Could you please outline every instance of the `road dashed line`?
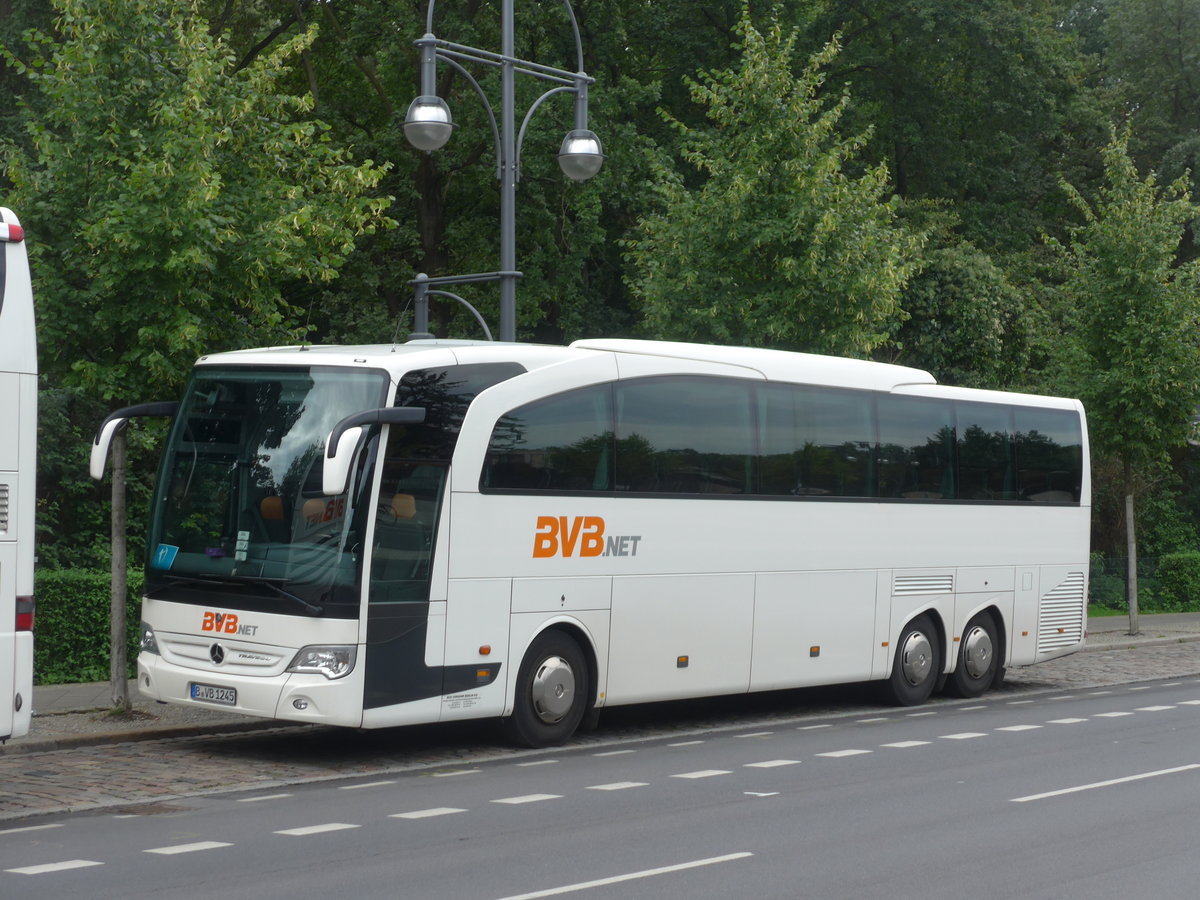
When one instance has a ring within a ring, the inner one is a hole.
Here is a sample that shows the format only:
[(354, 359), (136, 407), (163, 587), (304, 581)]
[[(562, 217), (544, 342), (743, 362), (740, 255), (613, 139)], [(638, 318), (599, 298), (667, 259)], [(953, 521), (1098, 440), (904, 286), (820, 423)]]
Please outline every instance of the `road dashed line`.
[[(1097, 713), (1090, 717), (1076, 717), (1048, 720), (1046, 724), (1083, 724), (1093, 718), (1115, 718), (1131, 716), (1138, 712), (1170, 711), (1183, 706), (1200, 706), (1200, 699), (1165, 704), (1136, 707), (1134, 711), (1118, 710)], [(11, 874), (40, 875), (105, 865), (103, 861), (73, 859), (3, 870)], [(230, 847), (232, 843), (216, 841), (199, 841), (192, 843), (145, 849), (144, 853), (169, 856)], [(274, 831), (278, 835), (305, 836), (362, 828), (360, 824), (335, 822)], [(469, 811), (458, 807), (437, 807), (392, 814), (390, 818), (416, 820), (443, 816)], [(491, 800), (494, 804), (521, 805), (563, 798), (558, 794), (529, 794)], [(730, 770), (708, 769), (672, 774), (671, 778), (697, 780), (731, 774)], [(624, 781), (587, 786), (585, 790), (616, 791), (649, 786), (647, 782)], [(849, 758), (874, 753), (871, 749), (847, 748), (813, 755), (832, 759)], [(800, 764), (801, 760), (774, 759), (744, 764), (744, 768), (766, 769)], [(931, 745), (931, 740), (904, 740), (879, 745), (888, 748), (904, 749)], [(238, 798), (237, 802), (246, 803), (261, 802), (292, 797), (291, 792)], [(1016, 733), (1040, 729), (1045, 726), (1037, 724), (1018, 724), (998, 727), (992, 731)], [(942, 740), (966, 740), (988, 736), (982, 732), (962, 732), (938, 736)], [(396, 779), (344, 786), (338, 789), (347, 790), (393, 785)], [(432, 773), (436, 778), (478, 773), (481, 769), (463, 769)], [(595, 757), (627, 755), (638, 751), (629, 748), (591, 754)], [(745, 738), (768, 738), (775, 732), (754, 732), (735, 736)], [(706, 742), (700, 739), (668, 744), (672, 748), (692, 746)], [(522, 766), (535, 766), (556, 763), (557, 759), (516, 763)], [(811, 726), (802, 726), (797, 730), (814, 730), (832, 727), (828, 722)], [(767, 793), (743, 792), (750, 797), (776, 796), (777, 792)], [(907, 714), (911, 717), (937, 715), (937, 710)], [(889, 718), (859, 720), (859, 724), (872, 724)], [(1129, 691), (1150, 689), (1150, 685), (1128, 687)], [(1009, 705), (1022, 705), (1033, 701), (1010, 701)], [(1113, 691), (1094, 692), (1091, 696), (1113, 694)], [(957, 711), (968, 711), (985, 707), (964, 707)], [(32, 830), (17, 828), (3, 833)]]

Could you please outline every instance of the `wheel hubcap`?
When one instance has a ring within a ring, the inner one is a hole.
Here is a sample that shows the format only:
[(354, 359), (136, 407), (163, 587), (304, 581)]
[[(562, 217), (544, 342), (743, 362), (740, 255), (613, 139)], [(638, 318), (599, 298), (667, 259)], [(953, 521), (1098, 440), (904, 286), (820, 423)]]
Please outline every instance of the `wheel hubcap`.
[(569, 663), (560, 656), (552, 656), (542, 661), (533, 679), (532, 688), (532, 701), (534, 710), (541, 721), (547, 724), (554, 724), (562, 720), (570, 710), (574, 699), (576, 688), (575, 675)]
[(979, 678), (986, 674), (990, 667), (993, 656), (993, 649), (991, 637), (985, 628), (975, 625), (964, 638), (964, 662), (968, 675), (973, 678)]
[(909, 684), (915, 686), (923, 683), (929, 675), (932, 664), (932, 648), (928, 637), (919, 630), (908, 635), (901, 649), (902, 672), (904, 677)]

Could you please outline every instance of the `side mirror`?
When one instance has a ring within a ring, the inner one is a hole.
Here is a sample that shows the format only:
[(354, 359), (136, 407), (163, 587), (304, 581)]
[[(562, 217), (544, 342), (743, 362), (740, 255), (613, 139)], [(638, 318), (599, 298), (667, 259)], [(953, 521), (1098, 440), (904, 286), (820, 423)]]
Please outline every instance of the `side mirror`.
[(355, 413), (339, 421), (334, 427), (327, 438), (322, 473), (322, 492), (329, 497), (345, 492), (352, 464), (365, 433), (366, 426), (377, 424), (410, 425), (424, 422), (426, 412), (424, 408), (402, 407), (389, 407)]
[(92, 479), (100, 481), (103, 477), (109, 451), (113, 438), (119, 430), (127, 424), (129, 419), (137, 417), (174, 417), (178, 410), (179, 402), (169, 401), (136, 405), (116, 410), (105, 419), (97, 431), (91, 448), (89, 464), (89, 473)]

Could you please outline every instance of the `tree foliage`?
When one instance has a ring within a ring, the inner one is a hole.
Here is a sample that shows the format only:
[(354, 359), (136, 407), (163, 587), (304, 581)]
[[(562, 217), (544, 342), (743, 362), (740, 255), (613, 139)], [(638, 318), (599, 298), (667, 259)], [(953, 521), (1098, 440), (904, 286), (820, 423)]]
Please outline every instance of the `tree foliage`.
[(1153, 174), (1141, 178), (1128, 152), (1128, 134), (1116, 134), (1104, 151), (1105, 181), (1093, 203), (1071, 185), (1063, 185), (1085, 222), (1073, 230), (1070, 243), (1062, 248), (1068, 274), (1062, 289), (1074, 311), (1071, 322), (1074, 354), (1068, 361), (1071, 385), (1089, 411), (1089, 430), (1095, 451), (1120, 461), (1127, 471), (1146, 473), (1166, 461), (1168, 449), (1185, 443), (1200, 393), (1200, 345), (1196, 337), (1200, 316), (1200, 264), (1177, 265), (1177, 253), (1184, 227), (1198, 212), (1182, 179), (1162, 189)]
[(737, 27), (742, 53), (738, 67), (708, 73), (690, 83), (693, 100), (706, 107), (709, 127), (692, 127), (664, 112), (682, 137), (682, 156), (698, 172), (699, 186), (661, 165), (658, 170), (661, 209), (644, 216), (630, 245), (631, 286), (640, 303), (645, 326), (653, 335), (679, 339), (797, 348), (834, 353), (864, 354), (884, 341), (890, 323), (899, 315), (899, 294), (917, 267), (923, 238), (901, 224), (884, 165), (873, 166), (860, 174), (852, 171), (869, 134), (842, 135), (839, 125), (850, 102), (848, 90), (831, 102), (821, 93), (825, 70), (840, 51), (836, 39), (811, 58), (797, 76), (792, 70), (797, 33), (775, 20), (762, 32), (754, 26), (747, 7)]
[(355, 237), (382, 224), (383, 199), (370, 196), (383, 171), (370, 162), (356, 163), (329, 138), (328, 127), (308, 116), (312, 101), (280, 89), (290, 59), (311, 43), (312, 34), (299, 35), (239, 70), (224, 40), (213, 36), (193, 6), (149, 0), (56, 0), (56, 33), (31, 32), (24, 52), (8, 59), (29, 78), (40, 100), (27, 106), (28, 148), (6, 141), (4, 171), (13, 186), (10, 201), (31, 224), (43, 370), (66, 385), (79, 385), (105, 398), (126, 399), (148, 383), (165, 392), (176, 391), (188, 362), (207, 350), (297, 338), (299, 322), (283, 290), (291, 281), (329, 281), (353, 249)]

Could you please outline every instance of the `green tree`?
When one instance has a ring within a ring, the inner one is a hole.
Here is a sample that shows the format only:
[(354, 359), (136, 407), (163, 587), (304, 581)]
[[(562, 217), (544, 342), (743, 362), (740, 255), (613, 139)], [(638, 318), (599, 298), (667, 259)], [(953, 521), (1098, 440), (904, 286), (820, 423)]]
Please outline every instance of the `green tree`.
[(906, 316), (878, 355), (889, 361), (929, 370), (940, 382), (973, 387), (997, 388), (1013, 384), (1024, 372), (1028, 361), (1028, 330), (1022, 298), (987, 254), (964, 242), (929, 250), (925, 268), (910, 280), (902, 295), (901, 303)]
[(43, 372), (63, 384), (79, 384), (108, 399), (138, 396), (147, 383), (169, 392), (177, 388), (193, 359), (204, 351), (296, 337), (296, 311), (284, 299), (283, 286), (292, 281), (330, 281), (359, 236), (381, 224), (385, 200), (369, 196), (383, 173), (377, 165), (353, 162), (349, 153), (329, 140), (326, 126), (308, 116), (312, 100), (285, 93), (279, 85), (291, 58), (311, 43), (312, 35), (301, 35), (235, 72), (234, 57), (187, 0), (56, 0), (56, 35), (32, 31), (25, 54), (7, 53), (11, 63), (27, 75), (42, 102), (24, 119), (32, 150), (5, 142), (3, 171), (14, 187), (9, 202), (31, 223)]
[(1162, 189), (1153, 174), (1142, 179), (1129, 155), (1127, 134), (1115, 135), (1103, 152), (1106, 177), (1095, 201), (1090, 203), (1072, 185), (1063, 185), (1085, 223), (1075, 229), (1063, 253), (1068, 272), (1062, 291), (1074, 310), (1069, 382), (1087, 409), (1094, 454), (1117, 462), (1126, 511), (1127, 544), (1130, 552), (1131, 629), (1136, 631), (1136, 550), (1133, 496), (1138, 478), (1147, 478), (1167, 462), (1169, 449), (1185, 444), (1200, 392), (1200, 343), (1196, 338), (1200, 315), (1200, 264), (1176, 265), (1177, 253), (1185, 227), (1198, 213), (1182, 178)]
[(676, 172), (660, 167), (660, 209), (643, 217), (629, 247), (630, 285), (641, 306), (644, 327), (657, 337), (795, 348), (821, 352), (863, 354), (882, 343), (899, 312), (899, 294), (918, 266), (923, 238), (898, 221), (898, 200), (891, 196), (886, 166), (878, 165), (856, 175), (852, 169), (869, 135), (842, 136), (838, 126), (850, 102), (848, 90), (831, 102), (823, 96), (824, 70), (839, 53), (836, 39), (812, 57), (797, 76), (792, 70), (797, 34), (776, 20), (759, 32), (745, 6), (737, 30), (742, 44), (739, 67), (702, 74), (700, 81), (689, 81), (693, 99), (707, 108), (709, 128), (693, 128), (664, 112), (681, 135), (684, 159), (699, 172), (700, 184), (694, 189)]

